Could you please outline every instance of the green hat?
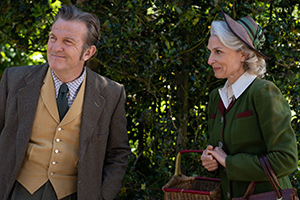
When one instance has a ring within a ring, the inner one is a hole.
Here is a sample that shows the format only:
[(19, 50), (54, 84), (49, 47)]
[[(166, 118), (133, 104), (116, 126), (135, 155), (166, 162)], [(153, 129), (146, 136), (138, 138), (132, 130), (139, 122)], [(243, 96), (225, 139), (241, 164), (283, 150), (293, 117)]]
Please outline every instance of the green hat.
[(232, 32), (243, 42), (251, 49), (255, 51), (258, 55), (262, 56), (264, 59), (269, 60), (270, 58), (261, 52), (260, 49), (263, 44), (265, 40), (265, 38), (261, 27), (249, 16), (244, 17), (237, 21), (234, 20), (222, 11), (222, 13), (225, 19), (225, 21)]

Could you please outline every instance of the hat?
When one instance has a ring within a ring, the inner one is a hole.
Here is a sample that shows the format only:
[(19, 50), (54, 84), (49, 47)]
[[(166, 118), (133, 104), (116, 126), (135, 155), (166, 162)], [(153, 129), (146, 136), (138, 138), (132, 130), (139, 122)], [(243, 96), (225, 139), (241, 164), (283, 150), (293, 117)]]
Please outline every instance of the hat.
[(251, 49), (255, 51), (258, 55), (262, 56), (264, 59), (269, 60), (270, 58), (261, 52), (260, 53), (260, 49), (263, 44), (265, 40), (265, 38), (262, 31), (262, 28), (249, 16), (244, 17), (237, 21), (233, 20), (232, 18), (222, 11), (221, 11), (225, 19), (225, 21), (230, 29), (234, 34), (235, 35)]

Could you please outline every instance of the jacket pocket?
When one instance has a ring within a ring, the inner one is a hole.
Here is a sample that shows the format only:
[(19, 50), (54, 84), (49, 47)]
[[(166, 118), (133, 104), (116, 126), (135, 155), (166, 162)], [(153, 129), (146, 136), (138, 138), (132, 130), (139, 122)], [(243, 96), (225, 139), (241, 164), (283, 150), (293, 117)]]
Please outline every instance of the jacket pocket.
[(247, 110), (249, 111), (245, 111), (237, 114), (236, 119), (242, 118), (249, 117), (253, 115), (252, 110)]
[(251, 110), (246, 111), (242, 112), (236, 114), (236, 118), (230, 129), (230, 136), (232, 143), (233, 146), (237, 149), (245, 151), (245, 149), (247, 149), (251, 146), (259, 145), (264, 141), (261, 134), (260, 124), (258, 122), (256, 114)]
[(216, 119), (216, 114), (211, 114), (211, 119)]

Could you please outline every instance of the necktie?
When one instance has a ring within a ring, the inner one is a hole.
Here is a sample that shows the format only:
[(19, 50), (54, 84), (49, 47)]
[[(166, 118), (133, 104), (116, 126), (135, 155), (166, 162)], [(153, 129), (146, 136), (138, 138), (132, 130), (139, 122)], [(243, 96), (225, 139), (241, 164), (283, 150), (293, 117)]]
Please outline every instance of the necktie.
[(227, 95), (228, 101), (228, 102), (232, 102), (230, 101), (235, 98), (234, 97), (232, 86), (228, 87)]
[(63, 83), (60, 87), (59, 92), (57, 99), (57, 103), (58, 109), (60, 120), (61, 121), (67, 112), (69, 108), (68, 107), (68, 101), (67, 97), (68, 87), (66, 84), (67, 83)]

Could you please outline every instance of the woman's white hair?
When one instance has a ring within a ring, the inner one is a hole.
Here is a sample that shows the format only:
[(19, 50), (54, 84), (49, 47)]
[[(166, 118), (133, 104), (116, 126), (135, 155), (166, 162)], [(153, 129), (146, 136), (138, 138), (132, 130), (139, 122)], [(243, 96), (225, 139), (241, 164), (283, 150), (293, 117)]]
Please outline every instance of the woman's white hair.
[(244, 63), (244, 69), (250, 73), (256, 75), (261, 78), (263, 77), (265, 72), (266, 72), (266, 63), (264, 58), (258, 55), (252, 50), (243, 42), (236, 37), (231, 31), (225, 21), (213, 21), (211, 27), (210, 34), (216, 36), (217, 36), (224, 46), (233, 50), (246, 52), (244, 53), (248, 54), (248, 57)]

